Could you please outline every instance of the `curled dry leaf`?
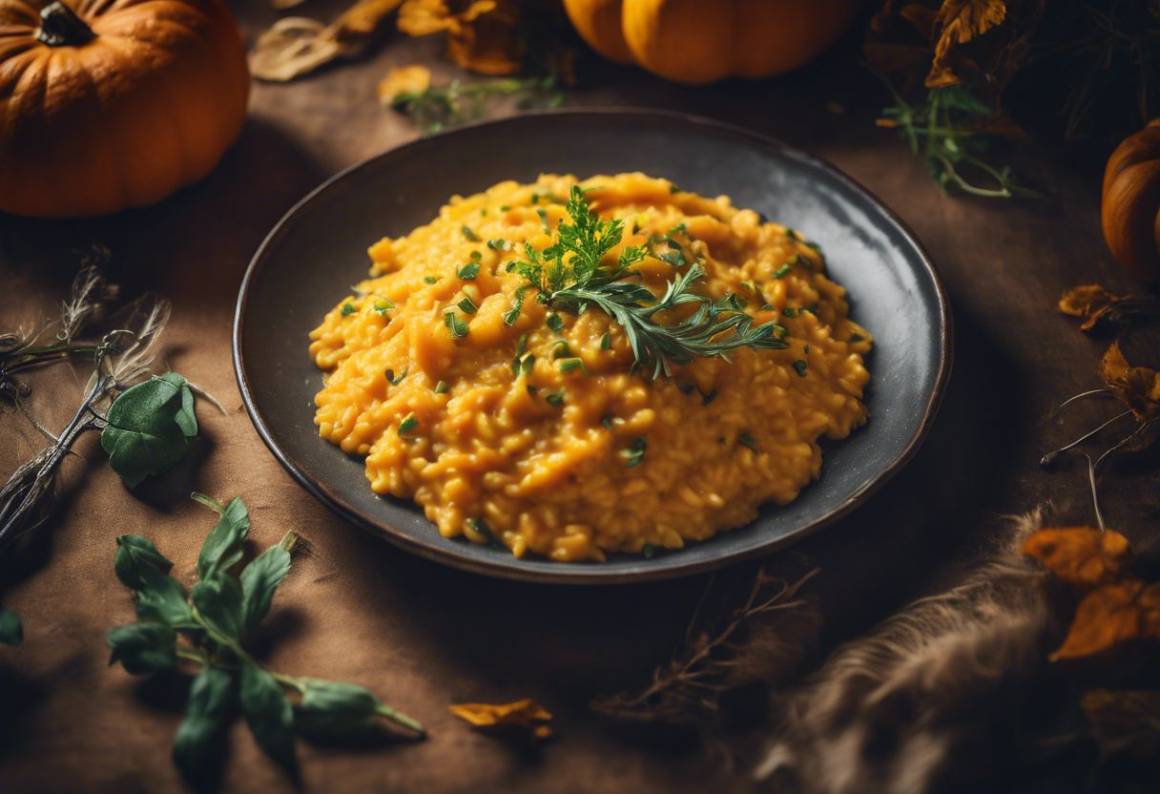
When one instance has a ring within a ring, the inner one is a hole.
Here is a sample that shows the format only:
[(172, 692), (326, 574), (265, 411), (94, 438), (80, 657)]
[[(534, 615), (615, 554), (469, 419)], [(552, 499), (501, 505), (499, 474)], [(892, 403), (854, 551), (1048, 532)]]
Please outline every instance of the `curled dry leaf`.
[(1006, 3), (1002, 0), (944, 0), (934, 21), (934, 32), (937, 36), (933, 59), (924, 84), (929, 88), (943, 88), (961, 83), (961, 76), (955, 72), (957, 51), (960, 46), (968, 43), (1003, 23), (1007, 14)]
[(1121, 325), (1132, 320), (1150, 317), (1160, 317), (1160, 297), (1147, 294), (1136, 294), (1122, 295), (1111, 292), (1098, 284), (1085, 284), (1070, 289), (1061, 296), (1058, 305), (1059, 311), (1064, 314), (1082, 319), (1081, 330), (1090, 331), (1102, 324)]
[(460, 67), (477, 73), (489, 75), (509, 75), (519, 71), (527, 47), (520, 30), (520, 12), (518, 4), (512, 0), (406, 0), (400, 9), (397, 28), (409, 36), (424, 36), (446, 32), (449, 57)]
[(411, 65), (393, 68), (378, 85), (377, 94), (381, 103), (388, 106), (393, 105), (398, 98), (405, 95), (414, 95), (423, 93), (430, 87), (431, 79), (430, 69), (421, 65)]
[(1101, 531), (1094, 527), (1047, 528), (1040, 529), (1028, 537), (1023, 546), (1023, 553), (1041, 562), (1045, 568), (1062, 581), (1070, 584), (1092, 587), (1113, 579), (1121, 573), (1130, 557), (1130, 548), (1127, 538), (1114, 530)]
[(286, 82), (309, 73), (334, 60), (357, 57), (365, 52), (383, 22), (400, 4), (403, 0), (359, 0), (329, 25), (305, 17), (287, 17), (279, 20), (259, 37), (250, 57), (251, 72), (256, 78), (269, 81)]
[(1087, 657), (1107, 651), (1125, 642), (1144, 638), (1160, 640), (1160, 582), (1149, 584), (1136, 579), (1126, 579), (1102, 585), (1088, 593), (1080, 602), (1068, 634), (1063, 643), (1050, 657), (1052, 661)]
[(1160, 372), (1148, 366), (1137, 366), (1129, 361), (1121, 347), (1121, 340), (1116, 340), (1109, 347), (1100, 361), (1099, 370), (1100, 376), (1116, 396), (1129, 407), (1138, 420), (1145, 422), (1160, 416)]
[(456, 704), (449, 707), (450, 713), (475, 727), (486, 731), (495, 732), (506, 730), (527, 730), (535, 739), (547, 739), (553, 734), (549, 724), (553, 717), (549, 711), (532, 699), (524, 699), (504, 704), (471, 703)]

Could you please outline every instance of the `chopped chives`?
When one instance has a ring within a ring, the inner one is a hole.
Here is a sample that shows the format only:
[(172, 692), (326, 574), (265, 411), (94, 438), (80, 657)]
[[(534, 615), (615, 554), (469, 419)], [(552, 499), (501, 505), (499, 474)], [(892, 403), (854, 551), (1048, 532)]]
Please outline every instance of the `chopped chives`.
[(441, 380), (436, 383), (433, 391), (437, 394), (444, 394), (448, 392), (449, 388), (448, 384), (445, 381)]
[(398, 430), (399, 436), (406, 436), (419, 426), (419, 421), (412, 411), (406, 415), (399, 424)]
[(464, 224), (461, 228), (461, 232), (466, 239), (472, 242), (479, 242), (480, 238), (471, 228)]
[(467, 314), (475, 314), (478, 308), (471, 299), (470, 297), (466, 296), (456, 305)]
[(351, 303), (345, 303), (342, 307), (340, 312), (343, 317), (349, 316), (353, 314), (357, 311), (356, 307)]
[(479, 272), (480, 267), (478, 263), (473, 261), (461, 267), (457, 272), (458, 277), (463, 280), (471, 280), (475, 279)]
[(563, 359), (559, 363), (559, 368), (562, 373), (569, 373), (578, 370), (586, 370), (583, 360), (577, 357), (572, 357)]
[(454, 312), (449, 310), (444, 315), (444, 322), (454, 338), (461, 338), (467, 335), (469, 331), (468, 324), (456, 316)]

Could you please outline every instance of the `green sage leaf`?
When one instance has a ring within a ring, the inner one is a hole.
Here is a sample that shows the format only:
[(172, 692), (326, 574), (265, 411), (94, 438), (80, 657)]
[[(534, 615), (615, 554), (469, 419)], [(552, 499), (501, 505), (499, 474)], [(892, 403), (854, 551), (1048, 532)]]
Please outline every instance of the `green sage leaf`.
[(292, 706), (278, 683), (269, 672), (252, 663), (244, 663), (241, 672), (241, 704), (244, 717), (259, 746), (273, 759), (288, 770), (296, 769), (294, 742), (293, 715)]
[(307, 679), (305, 691), (296, 709), (295, 724), (305, 732), (315, 735), (338, 738), (354, 735), (372, 728), (380, 701), (371, 691), (359, 685), (315, 679)]
[(111, 628), (106, 635), (106, 642), (112, 651), (109, 662), (110, 665), (120, 662), (126, 671), (134, 675), (140, 675), (173, 669), (177, 664), (176, 647), (177, 633), (169, 626), (159, 623), (135, 623)]
[(128, 487), (134, 487), (146, 478), (169, 470), (184, 457), (190, 441), (199, 432), (193, 406), (193, 396), (184, 377), (171, 372), (136, 385), (122, 392), (113, 402), (107, 414), (107, 424), (101, 435), (101, 445), (109, 456), (111, 465)]
[(164, 574), (171, 570), (173, 563), (162, 555), (150, 540), (138, 535), (123, 535), (116, 538), (117, 548), (114, 563), (115, 572), (119, 580), (126, 586), (137, 592), (146, 586), (142, 571), (143, 566)]
[(228, 642), (236, 644), (240, 639), (242, 632), (242, 589), (236, 577), (225, 573), (220, 573), (212, 578), (197, 582), (192, 588), (191, 597), (198, 614), (202, 620), (210, 629)]
[(251, 631), (268, 613), (275, 591), (289, 573), (291, 564), (291, 554), (279, 544), (267, 549), (247, 564), (241, 573), (240, 578), (243, 593), (242, 614), (243, 632)]
[(173, 627), (188, 626), (193, 622), (184, 587), (174, 579), (149, 565), (143, 565), (137, 571), (144, 585), (137, 592), (137, 615), (140, 620), (163, 623)]
[(250, 529), (250, 521), (247, 509), (240, 497), (235, 497), (224, 507), (212, 499), (201, 494), (194, 494), (194, 499), (219, 513), (219, 519), (203, 543), (199, 556), (197, 567), (199, 578), (203, 580), (212, 578), (220, 571), (226, 571), (239, 561), (243, 554), (243, 547)]
[(23, 636), (22, 623), (19, 617), (12, 611), (4, 607), (0, 607), (0, 644), (13, 646), (18, 645), (22, 642)]
[(174, 737), (173, 758), (177, 767), (189, 779), (199, 779), (203, 776), (215, 750), (215, 743), (223, 734), (228, 725), (236, 696), (234, 677), (229, 671), (207, 665), (194, 679), (190, 688), (185, 716)]

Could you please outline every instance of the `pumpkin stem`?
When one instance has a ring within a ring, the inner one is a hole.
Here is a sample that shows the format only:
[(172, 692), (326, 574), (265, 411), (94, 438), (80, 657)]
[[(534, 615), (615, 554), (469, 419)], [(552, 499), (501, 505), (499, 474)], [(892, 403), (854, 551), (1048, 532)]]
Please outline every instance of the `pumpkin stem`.
[(96, 37), (92, 30), (70, 7), (60, 0), (55, 0), (40, 11), (41, 24), (36, 37), (43, 44), (53, 47), (82, 45)]

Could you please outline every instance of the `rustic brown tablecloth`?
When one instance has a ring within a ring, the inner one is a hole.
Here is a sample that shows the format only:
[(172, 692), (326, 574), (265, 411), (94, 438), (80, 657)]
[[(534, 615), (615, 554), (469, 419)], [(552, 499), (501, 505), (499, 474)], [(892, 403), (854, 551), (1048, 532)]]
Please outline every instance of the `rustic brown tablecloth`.
[[(416, 135), (408, 121), (378, 107), (374, 85), (392, 64), (440, 61), (438, 42), (395, 40), (369, 58), (290, 85), (255, 85), (249, 122), (213, 176), (153, 208), (87, 222), (32, 222), (0, 216), (0, 326), (9, 327), (50, 313), (67, 288), (80, 249), (97, 240), (114, 251), (111, 274), (129, 295), (152, 288), (174, 301), (164, 362), (222, 400), (226, 415), (199, 403), (204, 441), (184, 474), (138, 498), (125, 490), (90, 437), (66, 465), (60, 507), (45, 536), (7, 575), (1, 601), (22, 614), (26, 636), (21, 648), (0, 648), (0, 791), (159, 791), (180, 788), (168, 751), (184, 698), (171, 679), (149, 682), (106, 667), (105, 629), (133, 618), (129, 597), (112, 575), (115, 534), (146, 533), (188, 578), (211, 516), (184, 497), (190, 489), (248, 501), (259, 547), (294, 528), (313, 544), (278, 594), (262, 653), (274, 670), (358, 681), (427, 724), (431, 736), (422, 743), (353, 750), (300, 745), (303, 787), (315, 791), (677, 792), (748, 783), (745, 768), (730, 771), (685, 749), (641, 745), (593, 717), (585, 707), (591, 695), (642, 682), (675, 647), (705, 579), (606, 589), (544, 587), (488, 580), (416, 559), (342, 522), (296, 485), (262, 445), (241, 406), (230, 359), (230, 324), (240, 275), (264, 234), (290, 205), (325, 176)], [(956, 312), (957, 362), (943, 410), (918, 459), (863, 509), (797, 547), (820, 564), (826, 645), (854, 636), (902, 602), (949, 579), (985, 547), (999, 516), (1054, 498), (1073, 521), (1090, 521), (1083, 474), (1077, 467), (1050, 474), (1036, 466), (1041, 451), (1081, 430), (1104, 408), (1079, 406), (1063, 426), (1044, 417), (1059, 399), (1094, 385), (1098, 347), (1053, 311), (1059, 291), (1079, 281), (1121, 282), (1098, 234), (1098, 171), (1043, 154), (1024, 166), (1049, 195), (1032, 203), (944, 197), (900, 140), (869, 122), (882, 97), (851, 54), (839, 52), (789, 78), (686, 90), (629, 70), (614, 70), (569, 95), (569, 104), (672, 107), (750, 126), (829, 159), (875, 192), (917, 232), (944, 276)], [(556, 713), (558, 739), (532, 754), (472, 732), (446, 712), (449, 702), (535, 697)], [(1124, 470), (1108, 475), (1105, 494), (1107, 520), (1137, 540), (1155, 531), (1158, 506), (1154, 472)], [(240, 722), (233, 731), (223, 784), (230, 791), (287, 791), (291, 784), (258, 750)], [(34, 377), (30, 409), (48, 428), (60, 428), (74, 407), (85, 376), (61, 367)], [(0, 473), (7, 473), (43, 442), (19, 413), (0, 413)], [(274, 15), (253, 2), (240, 10), (250, 39)], [(305, 7), (321, 17), (334, 2)]]

